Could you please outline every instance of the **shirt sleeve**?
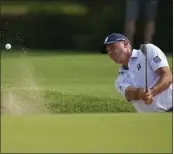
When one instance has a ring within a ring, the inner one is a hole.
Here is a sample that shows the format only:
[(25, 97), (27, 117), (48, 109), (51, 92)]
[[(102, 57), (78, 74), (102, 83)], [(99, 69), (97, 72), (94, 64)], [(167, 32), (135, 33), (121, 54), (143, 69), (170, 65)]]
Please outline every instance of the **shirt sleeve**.
[(163, 67), (167, 66), (168, 67), (169, 67), (167, 59), (165, 55), (161, 50), (162, 49), (160, 49), (156, 46), (152, 44), (147, 44), (147, 51), (148, 55), (147, 57), (150, 64), (150, 65), (154, 71), (155, 71), (160, 68)]
[(118, 91), (119, 92), (126, 98), (125, 95), (125, 91), (128, 86), (133, 86), (129, 77), (128, 73), (123, 73), (122, 75), (121, 73), (115, 81), (115, 87)]

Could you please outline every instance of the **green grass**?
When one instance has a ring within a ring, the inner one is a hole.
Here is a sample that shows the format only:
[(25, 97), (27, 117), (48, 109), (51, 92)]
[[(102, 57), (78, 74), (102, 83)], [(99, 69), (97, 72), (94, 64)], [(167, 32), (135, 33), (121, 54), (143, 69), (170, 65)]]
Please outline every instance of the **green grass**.
[[(41, 53), (30, 53), (25, 56), (13, 52), (11, 53), (2, 53), (1, 58), (1, 96), (3, 101), (6, 97), (5, 106), (10, 102), (8, 109), (15, 114), (21, 114), (21, 116), (13, 115), (10, 116), (8, 112), (1, 116), (1, 152), (29, 153), (34, 152), (47, 153), (52, 152), (91, 153), (89, 152), (114, 153), (146, 153), (150, 152), (163, 153), (172, 153), (172, 115), (169, 113), (140, 114), (136, 113), (117, 113), (120, 112), (135, 112), (130, 103), (125, 102), (124, 98), (115, 90), (114, 81), (118, 74), (118, 69), (119, 65), (113, 63), (106, 55), (94, 54), (83, 54)], [(171, 66), (172, 58), (168, 57)], [(59, 113), (72, 113), (70, 114), (57, 114)], [(89, 113), (87, 114), (76, 114), (78, 113)]]
[(6, 4), (5, 2), (1, 5), (1, 9), (2, 15), (10, 14), (11, 15), (18, 14), (23, 15), (29, 13), (38, 13), (42, 12), (49, 13), (57, 14), (74, 15), (84, 15), (88, 13), (89, 12), (88, 8), (81, 4), (69, 3), (68, 4), (66, 3), (62, 4), (64, 3), (59, 4), (55, 3), (49, 4), (50, 3), (43, 4), (35, 2), (34, 3), (30, 2), (26, 3), (27, 2), (19, 3), (21, 4), (11, 3), (7, 2)]
[[(43, 54), (39, 55), (37, 54), (33, 54), (26, 56), (15, 55), (8, 57), (6, 52), (6, 55), (2, 54), (1, 63), (2, 72), (1, 77), (2, 85), (6, 87), (15, 86), (20, 86), (21, 78), (25, 79), (29, 78), (33, 78), (38, 86), (42, 88), (49, 89), (53, 89), (57, 91), (61, 91), (67, 92), (67, 91), (80, 94), (84, 94), (89, 95), (94, 94), (98, 96), (104, 96), (121, 99), (123, 97), (115, 90), (114, 83), (115, 79), (117, 78), (119, 65), (113, 63), (106, 55), (94, 54), (63, 54), (59, 53), (55, 54)], [(172, 71), (172, 57), (168, 57), (169, 63)], [(23, 75), (20, 74), (23, 73)]]
[(81, 153), (91, 153), (95, 152), (106, 153), (122, 153), (120, 152), (129, 153), (172, 153), (172, 114), (163, 113), (161, 114), (131, 114), (79, 114), (59, 115), (55, 116), (51, 115), (45, 115), (37, 116), (39, 115), (27, 116), (2, 116), (1, 127), (1, 139), (2, 147), (1, 152), (30, 153), (34, 152), (42, 153), (57, 152), (64, 153), (62, 152)]
[[(25, 95), (28, 95), (27, 89), (29, 88), (33, 89), (35, 88), (42, 93), (42, 97), (46, 97), (47, 103), (52, 103), (49, 105), (49, 109), (52, 108), (54, 113), (61, 112), (119, 112), (133, 112), (135, 111), (131, 104), (126, 102), (124, 98), (117, 91), (114, 86), (114, 82), (117, 77), (118, 73), (118, 69), (119, 65), (116, 64), (109, 59), (107, 55), (95, 54), (60, 53), (28, 53), (24, 56), (23, 54), (19, 53), (9, 53), (3, 52), (1, 66), (2, 70), (1, 75), (1, 86), (5, 89), (16, 88), (21, 93), (21, 88), (25, 93)], [(168, 56), (170, 66), (172, 66), (172, 58)], [(33, 96), (29, 95), (31, 101)]]
[(63, 91), (67, 92), (67, 91), (80, 94), (82, 93), (86, 95), (94, 94), (100, 96), (104, 96), (102, 95), (120, 98), (120, 95), (116, 91), (114, 86), (114, 82), (118, 74), (117, 71), (119, 65), (116, 65), (105, 56), (96, 54), (91, 55), (89, 54), (68, 54), (62, 55), (64, 54), (57, 54), (42, 56), (27, 56), (25, 57), (21, 56), (17, 56), (10, 58), (4, 58), (1, 63), (2, 67), (2, 82), (6, 87), (13, 86), (20, 86), (21, 72), (23, 73), (23, 78), (27, 78), (28, 73), (32, 75), (31, 77), (35, 79), (36, 84), (42, 88), (50, 89), (54, 89), (57, 91)]
[[(123, 101), (115, 98), (99, 97), (92, 95), (91, 96), (87, 95), (74, 94), (58, 92), (49, 90), (40, 90), (39, 92), (36, 90), (18, 90), (14, 89), (16, 90), (10, 90), (11, 95), (11, 99), (13, 99), (13, 102), (20, 102), (20, 104), (19, 103), (12, 103), (16, 105), (14, 106), (19, 106), (22, 113), (23, 112), (27, 110), (23, 108), (30, 108), (30, 110), (28, 109), (28, 112), (34, 112), (33, 108), (35, 109), (35, 113), (40, 112), (45, 113), (46, 111), (50, 113), (100, 113), (127, 112), (135, 112), (135, 110), (131, 105), (130, 103), (126, 103)], [(9, 97), (9, 91), (6, 91), (1, 93), (2, 100)], [(47, 110), (42, 112), (41, 108)], [(22, 109), (19, 104), (23, 105), (23, 107)], [(5, 105), (2, 107), (5, 108)]]
[[(86, 108), (85, 112), (116, 112), (114, 111), (122, 112), (125, 106), (125, 111), (134, 111), (133, 107), (128, 103), (126, 103), (123, 97), (115, 90), (114, 83), (116, 78), (118, 74), (117, 70), (119, 66), (110, 61), (106, 55), (96, 54), (65, 54), (59, 53), (55, 54), (28, 54), (27, 56), (23, 56), (15, 53), (10, 56), (6, 53), (2, 56), (2, 63), (1, 61), (2, 70), (2, 74), (1, 78), (3, 89), (7, 89), (15, 87), (16, 89), (20, 89), (37, 88), (41, 91), (51, 91), (50, 96), (51, 101), (60, 105), (66, 99), (67, 105), (73, 106), (74, 112), (79, 111), (75, 108), (80, 105), (82, 110), (83, 104), (86, 104)], [(113, 106), (111, 104), (114, 102)], [(82, 104), (75, 104), (80, 103)]]

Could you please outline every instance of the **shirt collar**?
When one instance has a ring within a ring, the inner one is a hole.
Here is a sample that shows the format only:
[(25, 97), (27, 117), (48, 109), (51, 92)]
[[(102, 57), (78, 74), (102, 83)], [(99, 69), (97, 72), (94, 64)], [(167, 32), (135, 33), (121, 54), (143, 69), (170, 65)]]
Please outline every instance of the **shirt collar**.
[(119, 73), (124, 73), (128, 71), (128, 69), (124, 68), (126, 67), (120, 66), (119, 71)]
[(138, 50), (133, 49), (131, 56), (131, 58), (137, 58), (138, 56)]

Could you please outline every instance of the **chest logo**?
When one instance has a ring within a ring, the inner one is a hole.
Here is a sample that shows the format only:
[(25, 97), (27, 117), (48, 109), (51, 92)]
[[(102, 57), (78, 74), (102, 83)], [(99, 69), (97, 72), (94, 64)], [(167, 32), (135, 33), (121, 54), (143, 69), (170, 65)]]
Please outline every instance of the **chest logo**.
[(137, 66), (138, 71), (139, 71), (141, 67), (140, 62)]

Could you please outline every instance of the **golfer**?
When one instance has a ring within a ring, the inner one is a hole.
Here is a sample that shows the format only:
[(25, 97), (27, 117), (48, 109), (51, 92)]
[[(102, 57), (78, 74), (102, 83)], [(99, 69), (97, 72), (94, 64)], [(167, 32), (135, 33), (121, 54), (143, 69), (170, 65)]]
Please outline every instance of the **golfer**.
[[(122, 65), (119, 69), (119, 75), (115, 82), (115, 86), (118, 91), (125, 97), (127, 101), (132, 103), (137, 112), (173, 112), (172, 95), (172, 74), (169, 67), (167, 59), (164, 53), (156, 46), (152, 44), (146, 44), (147, 50), (147, 73), (145, 75), (145, 56), (141, 50), (132, 49), (131, 45), (128, 39), (124, 35), (116, 33), (112, 33), (105, 38), (104, 45), (104, 51), (101, 53), (108, 53), (109, 57), (116, 63)], [(147, 83), (148, 90), (147, 92), (145, 88), (146, 76), (147, 75)]]

